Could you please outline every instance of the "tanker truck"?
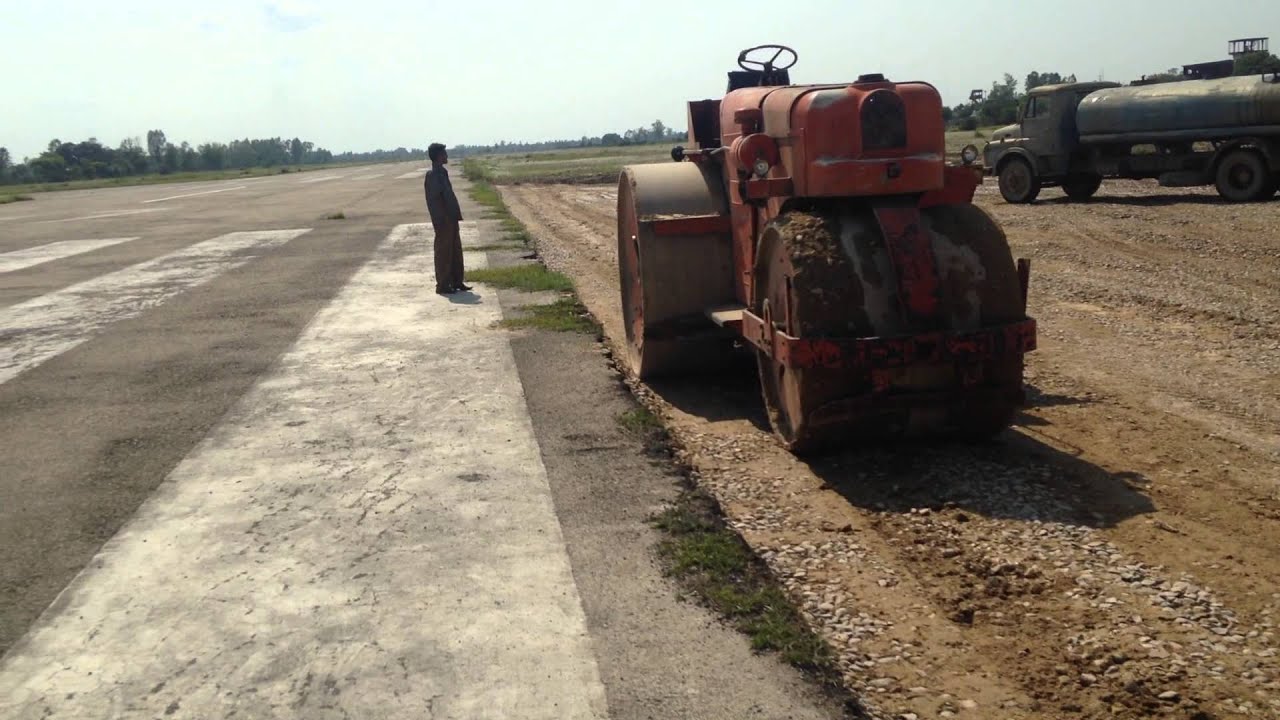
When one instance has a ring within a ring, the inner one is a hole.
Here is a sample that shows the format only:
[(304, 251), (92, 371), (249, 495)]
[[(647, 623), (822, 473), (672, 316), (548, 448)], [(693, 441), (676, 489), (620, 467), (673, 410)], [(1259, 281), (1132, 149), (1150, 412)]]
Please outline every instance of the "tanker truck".
[(1108, 82), (1087, 82), (1044, 86), (1031, 89), (1019, 110), (1018, 122), (995, 132), (983, 151), (984, 173), (997, 176), (1001, 195), (1010, 203), (1033, 202), (1043, 187), (1059, 186), (1071, 200), (1088, 200), (1099, 188), (1103, 178), (1157, 179), (1162, 187), (1214, 186), (1227, 201), (1244, 202), (1269, 199), (1280, 186), (1280, 75), (1272, 74), (1125, 86)]

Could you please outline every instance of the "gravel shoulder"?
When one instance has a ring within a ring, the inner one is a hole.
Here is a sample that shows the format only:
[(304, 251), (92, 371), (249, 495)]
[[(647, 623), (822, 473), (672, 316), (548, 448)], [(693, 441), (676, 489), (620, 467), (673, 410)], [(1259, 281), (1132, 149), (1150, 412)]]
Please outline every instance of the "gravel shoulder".
[[(662, 536), (649, 519), (676, 500), (682, 478), (667, 458), (647, 452), (644, 438), (620, 426), (619, 418), (637, 406), (592, 334), (524, 329), (513, 333), (512, 348), (582, 603), (613, 720), (640, 720), (655, 718), (831, 720), (846, 716), (837, 700), (772, 654), (753, 653), (748, 640), (695, 602), (682, 599), (680, 589), (664, 575), (655, 553)], [(514, 290), (501, 290), (498, 295), (508, 317), (519, 315), (521, 306), (546, 299)], [(489, 252), (490, 266), (519, 262), (519, 253)]]
[[(1280, 307), (1280, 202), (1242, 206), (1222, 204), (1205, 192), (1167, 191), (1146, 183), (1107, 183), (1094, 203), (1066, 204), (1051, 190), (1035, 206), (1004, 205), (989, 182), (977, 200), (1004, 225), (1017, 256), (1033, 259), (1031, 313), (1041, 322), (1041, 348), (1030, 356), (1027, 377), (1031, 405), (996, 443), (877, 448), (804, 463), (783, 452), (769, 437), (751, 366), (718, 377), (634, 388), (663, 414), (685, 460), (721, 502), (731, 523), (784, 581), (812, 623), (836, 647), (848, 685), (885, 716), (1030, 718), (1273, 717), (1280, 712), (1280, 671), (1275, 624), (1280, 608), (1280, 550), (1274, 542), (1280, 517)], [(613, 187), (529, 185), (503, 188), (503, 198), (536, 239), (544, 262), (576, 279), (580, 296), (612, 338), (623, 338), (618, 300)]]

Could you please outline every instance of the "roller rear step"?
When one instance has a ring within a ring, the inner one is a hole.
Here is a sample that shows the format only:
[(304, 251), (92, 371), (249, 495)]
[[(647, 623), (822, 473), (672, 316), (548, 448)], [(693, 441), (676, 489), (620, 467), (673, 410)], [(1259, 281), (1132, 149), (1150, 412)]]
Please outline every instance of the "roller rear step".
[(743, 322), (746, 307), (738, 304), (707, 308), (706, 316), (718, 326), (732, 330), (736, 332), (740, 332)]

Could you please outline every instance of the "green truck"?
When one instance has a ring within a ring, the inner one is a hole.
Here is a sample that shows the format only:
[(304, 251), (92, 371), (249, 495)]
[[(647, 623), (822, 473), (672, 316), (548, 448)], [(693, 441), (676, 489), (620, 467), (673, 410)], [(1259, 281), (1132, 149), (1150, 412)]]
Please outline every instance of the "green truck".
[(1033, 202), (1043, 187), (1059, 186), (1071, 200), (1086, 200), (1096, 193), (1104, 178), (1157, 179), (1165, 187), (1215, 185), (1220, 196), (1234, 202), (1258, 201), (1272, 197), (1280, 186), (1280, 75), (1273, 74), (1128, 86), (1107, 82), (1072, 83), (1037, 87), (1029, 92), (1019, 111), (1018, 123), (997, 130), (983, 150), (984, 172), (997, 177), (1002, 196), (1009, 203)]

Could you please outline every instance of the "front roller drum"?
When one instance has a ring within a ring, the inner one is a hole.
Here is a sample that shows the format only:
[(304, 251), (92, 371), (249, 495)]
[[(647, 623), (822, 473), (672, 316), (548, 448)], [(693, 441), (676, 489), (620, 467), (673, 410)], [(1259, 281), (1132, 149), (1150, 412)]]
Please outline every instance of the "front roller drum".
[(708, 319), (707, 310), (733, 301), (731, 237), (727, 229), (727, 206), (717, 177), (692, 163), (671, 163), (625, 167), (620, 177), (617, 202), (619, 283), (627, 346), (627, 360), (633, 372), (642, 379), (694, 373), (722, 366), (732, 357), (732, 340)]
[[(868, 367), (814, 368), (787, 367), (762, 350), (757, 353), (763, 397), (775, 434), (788, 449), (800, 455), (872, 438), (946, 435), (986, 437), (1007, 427), (1019, 405), (1024, 361), (1020, 353), (986, 359), (979, 368), (958, 368), (952, 363), (917, 365), (877, 372)], [(879, 227), (869, 209), (853, 207), (820, 213), (789, 213), (771, 222), (762, 233), (757, 255), (753, 311), (771, 327), (795, 338), (865, 338), (905, 336), (921, 332), (906, 315), (899, 297), (896, 275)], [(969, 205), (937, 206), (920, 212), (941, 272), (939, 326), (936, 331), (969, 332), (1026, 319), (1020, 281), (1003, 233), (981, 210)], [(980, 376), (976, 393), (962, 388), (962, 373)]]

